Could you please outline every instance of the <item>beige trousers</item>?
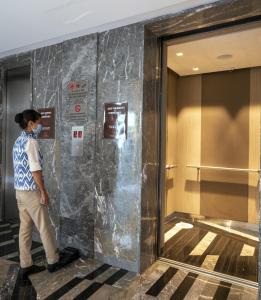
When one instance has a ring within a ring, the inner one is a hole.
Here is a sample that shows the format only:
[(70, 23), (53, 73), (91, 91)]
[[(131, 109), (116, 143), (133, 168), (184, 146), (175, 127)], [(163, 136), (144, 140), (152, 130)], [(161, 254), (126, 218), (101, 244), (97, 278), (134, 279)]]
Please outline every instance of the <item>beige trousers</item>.
[(47, 206), (40, 203), (40, 191), (24, 191), (16, 190), (16, 196), (19, 213), (20, 221), (19, 240), (20, 262), (20, 266), (23, 268), (31, 266), (33, 263), (31, 253), (32, 238), (33, 224), (34, 224), (39, 232), (45, 252), (48, 264), (53, 264), (59, 260), (59, 251), (57, 247), (52, 225), (49, 218)]

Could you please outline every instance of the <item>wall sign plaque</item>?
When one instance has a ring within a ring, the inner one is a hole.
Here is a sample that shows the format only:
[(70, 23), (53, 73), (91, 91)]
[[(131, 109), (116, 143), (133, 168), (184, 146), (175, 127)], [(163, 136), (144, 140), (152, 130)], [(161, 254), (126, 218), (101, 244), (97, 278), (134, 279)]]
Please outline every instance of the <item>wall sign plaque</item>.
[(69, 108), (68, 106), (68, 111), (65, 115), (67, 121), (75, 122), (76, 121), (81, 122), (85, 122), (86, 121), (87, 111), (87, 104), (83, 103), (73, 103), (75, 104), (70, 104)]
[(55, 139), (55, 108), (42, 108), (37, 110), (41, 113), (41, 123), (43, 127), (43, 129), (41, 133), (38, 136), (39, 139)]
[(104, 106), (104, 133), (103, 135), (105, 139), (127, 139), (128, 113), (128, 103), (105, 103)]
[(74, 81), (70, 81), (66, 83), (65, 88), (65, 98), (68, 105), (66, 106), (66, 110), (64, 115), (67, 122), (86, 122), (87, 112), (87, 106), (86, 102), (87, 92), (87, 82), (82, 80), (76, 80)]
[(86, 81), (82, 81), (78, 80), (80, 81), (73, 81), (67, 82), (66, 87), (66, 96), (68, 100), (77, 100), (84, 99), (87, 95), (87, 83)]

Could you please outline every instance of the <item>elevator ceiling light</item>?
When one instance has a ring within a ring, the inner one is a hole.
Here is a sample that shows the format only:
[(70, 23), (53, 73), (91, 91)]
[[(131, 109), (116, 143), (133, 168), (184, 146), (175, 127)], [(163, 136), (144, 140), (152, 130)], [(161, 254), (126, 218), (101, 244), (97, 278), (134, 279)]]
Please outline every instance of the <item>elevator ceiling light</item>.
[(193, 67), (193, 71), (198, 71), (200, 69), (197, 67)]
[(193, 225), (189, 223), (184, 222), (181, 222), (177, 223), (175, 227), (181, 228), (184, 229), (189, 229), (193, 228)]
[(182, 52), (178, 52), (177, 51), (176, 56), (181, 57), (184, 55)]
[(223, 60), (230, 59), (234, 56), (230, 54), (224, 54), (222, 55), (217, 56), (217, 59)]

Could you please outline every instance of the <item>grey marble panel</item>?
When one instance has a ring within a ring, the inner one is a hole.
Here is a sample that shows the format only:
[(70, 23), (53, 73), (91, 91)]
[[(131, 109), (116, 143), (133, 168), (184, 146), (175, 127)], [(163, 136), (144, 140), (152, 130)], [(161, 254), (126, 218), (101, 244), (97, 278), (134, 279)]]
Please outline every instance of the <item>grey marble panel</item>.
[[(97, 59), (97, 34), (92, 35), (67, 41), (63, 43), (63, 77), (62, 82), (63, 86), (62, 109), (61, 144), (61, 168), (62, 172), (60, 209), (61, 217), (61, 245), (72, 245), (80, 249), (83, 254), (89, 256), (93, 256), (94, 244), (94, 176), (95, 136), (96, 114), (96, 81)], [(84, 126), (83, 156), (77, 157), (72, 157), (71, 152), (71, 136), (72, 126)], [(87, 91), (85, 95), (73, 100), (68, 98), (68, 82), (84, 82), (87, 87)], [(71, 107), (76, 103), (88, 106), (83, 120), (68, 120), (66, 115), (71, 111)], [(70, 223), (73, 228), (73, 232), (66, 230), (70, 227)]]
[(213, 1), (213, 3), (208, 4), (204, 5), (171, 15), (166, 15), (153, 20), (146, 21), (148, 27), (151, 31), (159, 36), (167, 36), (175, 34), (182, 32), (189, 31), (201, 28), (205, 28), (211, 26), (240, 20), (257, 16), (261, 15), (261, 2), (258, 0), (223, 0), (219, 1)]
[(33, 105), (35, 109), (42, 108), (46, 108), (55, 107), (55, 139), (49, 139), (39, 140), (40, 147), (44, 158), (44, 169), (43, 173), (44, 175), (45, 185), (50, 197), (49, 212), (50, 218), (56, 233), (56, 238), (58, 241), (60, 218), (59, 220), (60, 210), (60, 200), (61, 178), (61, 160), (60, 156), (61, 150), (60, 136), (61, 128), (61, 118), (62, 82), (62, 44), (58, 44), (53, 46), (43, 48), (35, 50), (33, 54)]
[[(125, 267), (136, 272), (139, 267), (140, 217), (141, 185), (141, 135), (143, 84), (143, 25), (133, 25), (102, 33), (99, 37), (98, 62), (97, 130), (96, 160), (97, 164), (96, 175), (96, 201), (97, 207), (95, 227), (95, 251), (96, 257), (108, 263), (121, 267)], [(103, 139), (104, 102), (128, 102), (128, 136), (126, 141)]]
[(157, 79), (157, 70), (158, 46), (156, 36), (148, 30), (146, 28), (144, 38), (144, 70), (143, 93), (142, 147), (142, 184), (141, 215), (141, 220), (140, 271), (142, 272), (154, 262), (156, 258), (157, 225), (158, 191), (159, 142), (158, 138), (159, 134), (159, 105), (157, 95), (157, 88), (158, 84)]

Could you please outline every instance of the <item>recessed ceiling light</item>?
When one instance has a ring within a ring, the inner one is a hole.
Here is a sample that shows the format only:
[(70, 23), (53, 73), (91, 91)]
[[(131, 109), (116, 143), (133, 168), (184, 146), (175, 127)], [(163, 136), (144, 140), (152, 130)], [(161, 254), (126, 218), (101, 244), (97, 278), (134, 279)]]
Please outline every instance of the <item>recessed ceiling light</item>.
[(231, 54), (224, 54), (217, 56), (217, 59), (226, 60), (226, 59), (230, 59), (234, 56)]
[(182, 52), (178, 52), (177, 51), (176, 56), (180, 57), (184, 55)]
[(193, 67), (193, 71), (198, 71), (200, 69), (197, 67)]

